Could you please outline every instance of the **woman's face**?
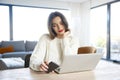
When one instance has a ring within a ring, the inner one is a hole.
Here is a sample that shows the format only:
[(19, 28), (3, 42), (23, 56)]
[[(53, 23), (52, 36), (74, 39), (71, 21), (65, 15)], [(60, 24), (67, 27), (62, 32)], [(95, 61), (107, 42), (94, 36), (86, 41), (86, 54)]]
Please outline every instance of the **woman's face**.
[(56, 32), (57, 36), (61, 36), (64, 35), (65, 31), (65, 28), (60, 17), (55, 17), (52, 21), (53, 26), (53, 30)]

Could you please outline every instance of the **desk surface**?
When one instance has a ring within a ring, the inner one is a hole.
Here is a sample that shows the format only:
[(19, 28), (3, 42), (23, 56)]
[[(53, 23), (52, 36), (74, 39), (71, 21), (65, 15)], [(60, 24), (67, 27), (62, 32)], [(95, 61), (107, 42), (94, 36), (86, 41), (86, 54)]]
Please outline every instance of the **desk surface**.
[(120, 65), (112, 63), (113, 62), (109, 62), (102, 60), (98, 63), (98, 64), (96, 68), (95, 69), (91, 71), (77, 72), (73, 73), (61, 74), (52, 73), (48, 74), (41, 72), (35, 72), (31, 70), (28, 68), (15, 69), (9, 70), (4, 70), (0, 71), (0, 80), (120, 80)]

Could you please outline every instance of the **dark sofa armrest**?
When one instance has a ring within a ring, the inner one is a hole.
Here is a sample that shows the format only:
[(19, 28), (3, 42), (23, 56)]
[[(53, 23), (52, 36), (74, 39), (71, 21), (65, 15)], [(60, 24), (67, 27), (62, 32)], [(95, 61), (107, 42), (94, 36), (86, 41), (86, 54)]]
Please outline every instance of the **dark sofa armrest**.
[(0, 61), (0, 70), (3, 70), (8, 69), (6, 64), (1, 60)]

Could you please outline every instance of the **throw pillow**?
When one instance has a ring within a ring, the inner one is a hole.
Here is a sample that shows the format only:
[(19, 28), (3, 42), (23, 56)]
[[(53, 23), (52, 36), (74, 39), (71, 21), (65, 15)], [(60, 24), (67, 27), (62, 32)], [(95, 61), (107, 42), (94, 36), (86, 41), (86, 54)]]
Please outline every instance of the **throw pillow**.
[(14, 50), (13, 46), (8, 46), (6, 47), (1, 47), (0, 49), (0, 53), (3, 54), (7, 52), (14, 52)]

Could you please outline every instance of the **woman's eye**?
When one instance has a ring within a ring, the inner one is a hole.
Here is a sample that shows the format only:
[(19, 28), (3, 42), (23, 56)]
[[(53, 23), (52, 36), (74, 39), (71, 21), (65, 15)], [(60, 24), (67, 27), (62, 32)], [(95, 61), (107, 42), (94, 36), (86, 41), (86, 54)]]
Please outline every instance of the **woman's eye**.
[(58, 26), (54, 24), (51, 26), (55, 27)]
[(53, 27), (56, 27), (54, 24)]

